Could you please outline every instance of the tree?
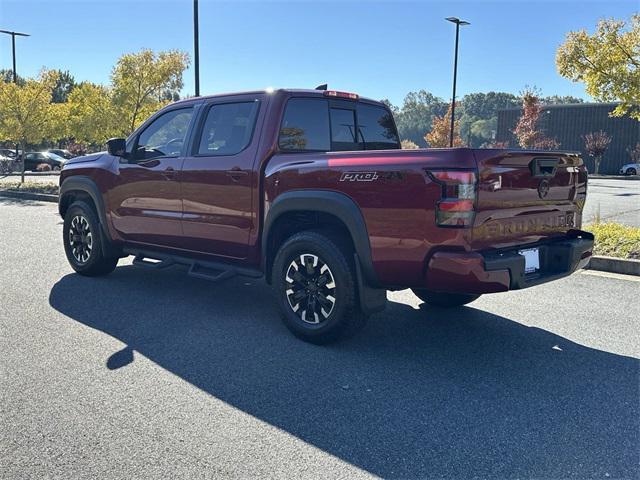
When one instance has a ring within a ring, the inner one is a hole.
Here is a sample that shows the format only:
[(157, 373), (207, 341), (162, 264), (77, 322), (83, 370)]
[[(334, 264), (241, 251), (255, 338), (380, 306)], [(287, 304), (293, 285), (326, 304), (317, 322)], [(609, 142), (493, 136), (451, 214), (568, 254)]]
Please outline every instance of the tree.
[[(431, 131), (425, 134), (424, 138), (430, 147), (448, 147), (450, 142), (451, 120), (451, 105), (445, 115), (433, 118)], [(456, 147), (463, 146), (463, 142), (460, 136), (460, 120), (454, 120), (454, 131), (453, 146)]]
[[(0, 82), (9, 83), (13, 82), (13, 70), (9, 69), (0, 69)], [(17, 75), (16, 78), (16, 82), (20, 85), (24, 85), (25, 83), (25, 79), (19, 75)]]
[(541, 103), (544, 105), (572, 104), (584, 103), (584, 100), (580, 98), (568, 95), (566, 96), (553, 95), (541, 98)]
[[(26, 152), (27, 143), (39, 142), (44, 138), (57, 134), (54, 130), (56, 125), (52, 120), (50, 105), (53, 89), (57, 76), (54, 72), (43, 70), (37, 79), (27, 79), (24, 85), (0, 82), (0, 137), (20, 144), (22, 151)], [(21, 162), (22, 182), (24, 182), (24, 157)]]
[(621, 101), (612, 113), (613, 116), (629, 115), (640, 121), (640, 14), (634, 14), (629, 22), (607, 19), (599, 21), (594, 35), (590, 35), (584, 30), (568, 33), (565, 41), (558, 49), (556, 55), (556, 64), (559, 74), (575, 82), (584, 82), (588, 94), (601, 101)]
[(83, 82), (76, 86), (69, 96), (68, 107), (68, 116), (69, 136), (77, 141), (95, 144), (102, 144), (109, 138), (123, 134), (113, 104), (111, 91), (106, 87), (88, 82)]
[(419, 147), (418, 145), (410, 140), (405, 139), (401, 141), (401, 148), (404, 149), (418, 149)]
[(520, 99), (516, 96), (509, 93), (492, 91), (487, 93), (474, 93), (465, 95), (462, 99), (462, 105), (460, 119), (460, 132), (463, 139), (466, 139), (468, 145), (472, 147), (479, 147), (491, 143), (494, 139), (495, 133), (497, 129), (497, 123), (498, 111), (502, 109), (514, 108), (520, 106)]
[(424, 134), (431, 129), (432, 123), (432, 119), (437, 116), (441, 116), (446, 113), (448, 105), (444, 100), (424, 90), (417, 92), (411, 92), (405, 96), (402, 108), (395, 116), (398, 129), (401, 138), (404, 138), (412, 141), (420, 146), (426, 146), (424, 138)]
[(542, 108), (539, 99), (539, 94), (535, 88), (526, 87), (521, 94), (522, 98), (522, 113), (513, 132), (516, 137), (521, 148), (550, 149), (558, 148), (559, 144), (555, 139), (546, 138), (541, 130), (538, 129), (538, 123)]
[(121, 136), (125, 136), (132, 132), (140, 123), (164, 104), (176, 97), (183, 85), (182, 74), (189, 64), (189, 57), (186, 53), (175, 50), (155, 53), (147, 48), (137, 53), (125, 54), (119, 59), (111, 74), (112, 94), (114, 106), (122, 117), (124, 122), (120, 125)]
[(67, 102), (69, 95), (75, 86), (76, 85), (74, 77), (67, 71), (56, 70), (57, 78), (52, 94), (52, 103), (62, 103)]
[(612, 138), (603, 131), (589, 133), (583, 136), (586, 151), (594, 160), (594, 173), (598, 175), (600, 162), (602, 157), (606, 151), (612, 139)]

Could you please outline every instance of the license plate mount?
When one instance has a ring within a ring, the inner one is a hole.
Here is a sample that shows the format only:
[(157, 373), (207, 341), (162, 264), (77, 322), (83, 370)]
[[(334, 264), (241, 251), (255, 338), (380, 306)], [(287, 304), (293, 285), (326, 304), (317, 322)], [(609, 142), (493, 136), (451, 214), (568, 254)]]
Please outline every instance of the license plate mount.
[(525, 259), (525, 274), (529, 274), (534, 273), (540, 269), (539, 254), (539, 248), (531, 248), (529, 249), (523, 249), (518, 251), (518, 254), (523, 256)]

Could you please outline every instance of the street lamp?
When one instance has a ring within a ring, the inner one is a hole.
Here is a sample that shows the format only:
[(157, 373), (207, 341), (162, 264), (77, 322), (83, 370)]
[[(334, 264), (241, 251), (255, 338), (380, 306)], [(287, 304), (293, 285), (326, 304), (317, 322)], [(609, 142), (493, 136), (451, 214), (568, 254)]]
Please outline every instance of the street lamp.
[(456, 24), (455, 52), (454, 57), (453, 89), (452, 98), (451, 114), (450, 137), (450, 147), (453, 147), (454, 133), (455, 109), (456, 88), (457, 68), (458, 53), (459, 31), (460, 26), (470, 25), (470, 23), (455, 17), (447, 17), (446, 20)]
[(198, 0), (194, 0), (193, 5), (194, 32), (194, 63), (195, 85), (195, 96), (198, 97), (200, 96), (199, 74), (199, 42), (198, 7)]
[(26, 36), (24, 37), (30, 36), (29, 34), (11, 31), (4, 30), (0, 30), (0, 33), (4, 33), (12, 36), (12, 41), (13, 64), (13, 83), (17, 83), (16, 63), (15, 44), (15, 37), (18, 36)]

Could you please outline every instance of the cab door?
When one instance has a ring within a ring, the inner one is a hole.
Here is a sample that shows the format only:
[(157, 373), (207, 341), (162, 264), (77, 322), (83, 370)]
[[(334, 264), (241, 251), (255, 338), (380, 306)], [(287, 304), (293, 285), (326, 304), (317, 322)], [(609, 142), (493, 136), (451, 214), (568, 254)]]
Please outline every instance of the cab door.
[(135, 242), (168, 247), (179, 246), (182, 235), (181, 217), (182, 213), (182, 201), (180, 183), (180, 172), (184, 158), (183, 154), (193, 118), (193, 107), (189, 106), (164, 111), (139, 132), (133, 142), (133, 147), (127, 159), (120, 159), (119, 171), (115, 186), (109, 193), (113, 226), (125, 240)]
[(212, 101), (203, 106), (190, 154), (184, 160), (181, 176), (183, 207), (182, 225), (184, 237), (183, 246), (191, 250), (228, 258), (243, 259), (247, 257), (250, 232), (257, 227), (257, 210), (254, 206), (253, 192), (255, 183), (254, 166), (257, 151), (259, 126), (266, 110), (260, 107), (264, 97), (259, 94), (235, 96), (230, 99), (220, 99)]

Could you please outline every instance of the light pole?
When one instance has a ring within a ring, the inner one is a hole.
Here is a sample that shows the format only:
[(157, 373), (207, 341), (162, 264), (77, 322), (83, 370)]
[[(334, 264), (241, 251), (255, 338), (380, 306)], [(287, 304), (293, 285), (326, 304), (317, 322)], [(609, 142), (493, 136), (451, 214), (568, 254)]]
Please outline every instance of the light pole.
[(451, 113), (450, 138), (450, 147), (453, 147), (454, 134), (455, 110), (456, 89), (457, 69), (458, 53), (459, 31), (461, 25), (470, 25), (470, 23), (455, 17), (447, 17), (446, 20), (456, 24), (455, 50), (454, 59), (453, 87)]
[(199, 25), (198, 16), (198, 0), (194, 0), (193, 5), (194, 32), (194, 62), (195, 84), (195, 95), (196, 97), (200, 96), (199, 73)]
[[(16, 59), (15, 46), (15, 36), (22, 36), (27, 37), (31, 35), (19, 32), (4, 30), (0, 30), (0, 33), (11, 35), (12, 39), (12, 56), (13, 78), (13, 84), (17, 83)], [(22, 161), (22, 177), (21, 181), (24, 182), (24, 158)], [(19, 156), (19, 149), (16, 143), (16, 160)], [(23, 150), (23, 154), (25, 153)]]
[(12, 43), (13, 65), (13, 83), (17, 83), (16, 63), (15, 44), (15, 37), (18, 36), (26, 36), (24, 37), (30, 36), (29, 34), (12, 31), (2, 30), (0, 30), (0, 33), (4, 33), (12, 36)]

